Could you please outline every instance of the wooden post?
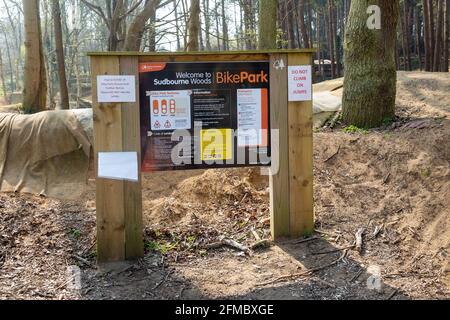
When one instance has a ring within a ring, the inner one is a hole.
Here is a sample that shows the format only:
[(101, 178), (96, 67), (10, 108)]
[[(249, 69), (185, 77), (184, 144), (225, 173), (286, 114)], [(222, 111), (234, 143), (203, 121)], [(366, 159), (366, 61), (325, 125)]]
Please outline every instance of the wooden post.
[[(94, 138), (95, 169), (97, 173), (98, 152), (109, 152), (136, 151), (140, 154), (139, 104), (138, 67), (138, 58), (127, 56), (93, 56), (91, 61), (92, 71)], [(143, 256), (141, 177), (138, 183), (133, 182), (96, 178), (97, 235), (97, 258), (99, 262), (119, 261)], [(136, 75), (136, 93), (137, 101), (133, 103), (97, 103), (97, 75), (122, 75)]]
[[(314, 229), (313, 194), (313, 104), (311, 99), (310, 101), (292, 102), (288, 102), (289, 149), (289, 168), (290, 200), (290, 237), (296, 237), (306, 235), (313, 233)], [(308, 54), (290, 54), (288, 57), (288, 66), (311, 65), (312, 56)]]
[[(274, 169), (269, 177), (270, 187), (270, 203), (271, 225), (271, 232), (273, 239), (277, 239), (281, 237), (286, 237), (290, 235), (290, 197), (289, 174), (289, 155), (287, 150), (289, 149), (288, 130), (288, 111), (287, 62), (288, 54), (274, 54), (270, 56), (270, 120), (272, 132), (271, 136), (272, 140), (271, 147), (272, 161), (272, 165)], [(273, 130), (278, 130), (278, 138), (274, 134)], [(280, 67), (280, 63), (284, 64), (283, 68)]]
[(272, 54), (270, 72), (271, 86), (271, 129), (277, 129), (279, 134), (279, 150), (273, 147), (277, 145), (274, 140), (272, 144), (272, 155), (276, 155), (277, 150), (279, 155), (277, 171), (270, 178), (270, 191), (271, 232), (274, 240), (286, 237), (296, 237), (311, 234), (314, 229), (313, 196), (313, 148), (312, 125), (312, 101), (288, 102), (288, 79), (287, 70), (288, 66), (301, 65), (311, 65), (312, 53), (288, 53), (284, 54)]

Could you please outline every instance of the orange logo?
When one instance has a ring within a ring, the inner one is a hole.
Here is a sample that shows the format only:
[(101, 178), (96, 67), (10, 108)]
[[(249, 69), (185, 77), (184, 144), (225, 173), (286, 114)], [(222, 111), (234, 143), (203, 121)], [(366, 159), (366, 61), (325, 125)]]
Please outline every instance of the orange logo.
[(158, 62), (152, 62), (150, 63), (140, 63), (139, 66), (139, 71), (140, 73), (153, 72), (160, 71), (166, 68), (166, 63)]

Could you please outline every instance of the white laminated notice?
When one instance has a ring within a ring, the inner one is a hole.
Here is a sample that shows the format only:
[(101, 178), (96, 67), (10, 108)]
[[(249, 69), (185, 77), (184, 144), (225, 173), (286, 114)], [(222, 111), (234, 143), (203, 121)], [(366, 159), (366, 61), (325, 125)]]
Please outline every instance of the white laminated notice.
[(312, 65), (301, 65), (297, 66), (288, 66), (288, 101), (308, 101), (312, 100)]
[(123, 180), (138, 181), (138, 157), (137, 152), (98, 152), (98, 177), (101, 178)]
[(97, 98), (99, 103), (131, 103), (136, 102), (136, 80), (134, 75), (102, 75), (97, 77)]

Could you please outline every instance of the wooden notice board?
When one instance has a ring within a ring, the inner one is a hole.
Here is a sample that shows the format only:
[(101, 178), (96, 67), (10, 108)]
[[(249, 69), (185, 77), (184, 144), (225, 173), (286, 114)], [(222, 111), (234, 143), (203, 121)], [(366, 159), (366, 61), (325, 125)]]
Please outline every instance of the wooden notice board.
[[(266, 81), (262, 90), (267, 89), (268, 119), (261, 117), (270, 126), (267, 145), (270, 146), (270, 198), (271, 232), (274, 240), (286, 237), (297, 237), (312, 233), (314, 226), (313, 199), (313, 150), (312, 127), (312, 58), (313, 50), (267, 50), (269, 51), (168, 53), (108, 52), (90, 53), (93, 95), (94, 147), (96, 174), (98, 174), (99, 155), (114, 153), (121, 154), (132, 153), (137, 155), (137, 174), (135, 179), (121, 179), (102, 176), (96, 178), (97, 234), (97, 262), (117, 261), (137, 258), (143, 256), (144, 247), (143, 240), (141, 166), (146, 146), (142, 126), (142, 107), (146, 98), (140, 91), (140, 73), (139, 66), (145, 64), (150, 65), (184, 63), (198, 63), (204, 68), (210, 64), (220, 69), (221, 64), (226, 65), (237, 63), (257, 66), (256, 62), (266, 62), (267, 69), (258, 79)], [(119, 76), (123, 91), (116, 95), (104, 89), (106, 82), (112, 80), (107, 76)], [(236, 108), (236, 99), (229, 98), (228, 108)], [(253, 90), (251, 84), (243, 87)], [(165, 91), (169, 87), (162, 87)]]

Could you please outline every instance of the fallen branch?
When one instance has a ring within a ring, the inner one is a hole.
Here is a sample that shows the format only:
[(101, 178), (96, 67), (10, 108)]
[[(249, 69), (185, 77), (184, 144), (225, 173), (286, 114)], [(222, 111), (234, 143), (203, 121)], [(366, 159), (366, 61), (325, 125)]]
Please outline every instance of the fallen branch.
[(328, 128), (333, 129), (335, 125), (340, 117), (341, 113), (339, 110), (333, 117), (324, 127), (324, 128)]
[(359, 253), (363, 252), (362, 251), (363, 242), (363, 238), (362, 237), (365, 231), (365, 228), (359, 228), (355, 235), (356, 241), (355, 246)]
[(355, 243), (354, 243), (351, 245), (340, 248), (338, 248), (330, 250), (319, 252), (312, 253), (312, 255), (322, 255), (334, 253), (346, 250), (353, 249), (355, 247)]
[(313, 237), (307, 238), (299, 240), (294, 242), (295, 244), (299, 244), (308, 242), (320, 239), (320, 238), (315, 236)]
[(71, 257), (88, 266), (92, 268), (94, 268), (96, 267), (87, 260), (77, 255), (71, 255)]
[(156, 290), (156, 289), (164, 283), (168, 278), (172, 272), (172, 270), (168, 272), (167, 272), (166, 276), (152, 288), (152, 291)]
[(358, 272), (351, 278), (349, 282), (352, 282), (359, 278), (364, 271), (364, 269), (360, 269), (362, 270), (358, 270), (360, 271)]
[(243, 245), (236, 241), (231, 239), (225, 238), (224, 238), (220, 240), (220, 241), (204, 245), (203, 248), (207, 250), (212, 249), (216, 249), (226, 245), (235, 249), (245, 252), (245, 253), (250, 255), (251, 251), (247, 246)]
[(341, 146), (342, 145), (339, 145), (337, 151), (325, 160), (324, 159), (324, 163), (326, 163), (332, 159), (340, 152)]
[(386, 298), (386, 300), (390, 300), (398, 293), (398, 289), (394, 289), (392, 293)]
[(268, 247), (272, 244), (271, 240), (267, 239), (263, 239), (263, 240), (258, 241), (251, 245), (250, 248), (251, 249), (253, 250), (260, 247)]
[(249, 248), (241, 244), (234, 240), (225, 238), (221, 241), (226, 245), (227, 245), (231, 247), (247, 253), (250, 251)]

